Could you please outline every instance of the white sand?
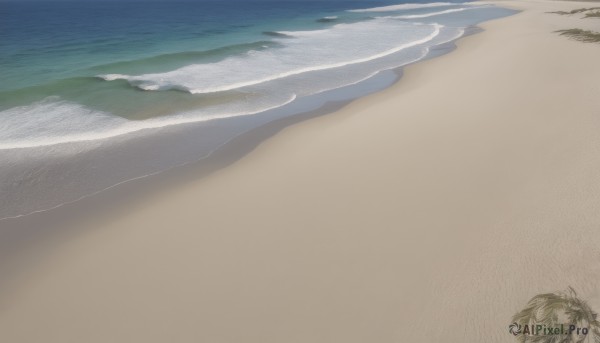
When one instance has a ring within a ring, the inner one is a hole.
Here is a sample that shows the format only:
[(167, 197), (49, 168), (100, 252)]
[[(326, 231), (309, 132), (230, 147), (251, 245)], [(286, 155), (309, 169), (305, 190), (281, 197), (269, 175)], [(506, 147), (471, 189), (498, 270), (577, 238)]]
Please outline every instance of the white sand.
[(584, 44), (557, 35), (553, 30), (598, 25), (599, 21), (543, 13), (547, 11), (590, 7), (590, 3), (539, 1), (506, 1), (501, 4), (525, 10), (518, 15), (483, 24), (486, 32), (463, 39), (451, 54), (407, 68), (404, 78), (390, 89), (358, 100), (335, 113), (289, 127), (232, 166), (206, 178), (147, 200), (126, 216), (94, 230), (88, 228), (45, 253), (44, 260), (29, 268), (18, 290), (12, 291), (0, 311), (0, 343), (190, 342), (217, 343), (514, 342), (507, 330), (512, 315), (536, 294), (573, 287), (600, 312), (600, 44)]

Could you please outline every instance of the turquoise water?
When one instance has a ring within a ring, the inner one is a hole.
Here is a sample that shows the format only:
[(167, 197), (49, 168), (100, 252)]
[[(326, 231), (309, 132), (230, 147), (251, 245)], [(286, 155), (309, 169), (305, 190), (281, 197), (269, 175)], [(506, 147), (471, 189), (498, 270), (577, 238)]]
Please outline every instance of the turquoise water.
[[(421, 3), (392, 1), (200, 1), (190, 2), (0, 2), (0, 157), (0, 203), (7, 213), (25, 213), (76, 199), (126, 180), (162, 170), (206, 156), (236, 135), (280, 117), (291, 115), (313, 105), (312, 97), (349, 86), (362, 84), (384, 71), (400, 67), (427, 57), (436, 46), (453, 41), (479, 22), (508, 15), (514, 12), (488, 5), (454, 2)], [(133, 144), (142, 140), (155, 141), (166, 138), (159, 148)], [(175, 131), (192, 130), (193, 143)], [(178, 147), (185, 141), (185, 153)]]

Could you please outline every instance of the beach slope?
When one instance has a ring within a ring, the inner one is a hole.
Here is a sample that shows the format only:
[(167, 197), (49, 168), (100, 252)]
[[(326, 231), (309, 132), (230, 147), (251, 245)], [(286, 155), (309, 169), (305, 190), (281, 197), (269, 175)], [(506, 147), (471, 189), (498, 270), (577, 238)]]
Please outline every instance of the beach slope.
[(513, 315), (537, 294), (573, 288), (598, 311), (600, 307), (600, 73), (600, 44), (584, 43), (559, 35), (553, 31), (578, 27), (588, 29), (594, 20), (545, 12), (589, 7), (590, 3), (550, 1), (504, 1), (497, 4), (522, 10), (516, 15), (483, 24), (484, 32), (462, 39), (453, 53), (408, 67), (401, 81), (388, 89), (357, 100), (338, 111), (288, 127), (231, 166), (192, 183), (157, 194), (132, 208), (129, 214), (87, 227), (47, 252), (42, 260), (21, 274), (22, 284), (2, 296), (0, 315), (0, 341), (25, 343), (108, 342), (330, 343), (399, 342), (514, 342), (507, 329)]

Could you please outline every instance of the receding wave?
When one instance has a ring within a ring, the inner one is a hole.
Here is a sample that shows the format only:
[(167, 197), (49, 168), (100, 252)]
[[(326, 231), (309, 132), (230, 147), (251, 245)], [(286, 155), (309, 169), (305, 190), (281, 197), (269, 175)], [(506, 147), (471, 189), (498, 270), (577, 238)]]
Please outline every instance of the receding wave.
[(384, 12), (404, 10), (413, 9), (425, 8), (438, 7), (450, 6), (463, 5), (474, 5), (468, 2), (464, 3), (440, 2), (436, 2), (434, 3), (410, 3), (397, 5), (393, 5), (387, 6), (362, 9), (349, 10), (349, 12), (359, 12), (357, 13), (366, 12)]
[(221, 108), (217, 106), (200, 111), (184, 113), (163, 117), (137, 121), (128, 120), (102, 111), (95, 110), (79, 104), (62, 100), (57, 97), (51, 97), (29, 105), (16, 107), (0, 112), (0, 119), (3, 124), (0, 128), (0, 150), (40, 147), (68, 143), (92, 141), (110, 138), (147, 129), (156, 129), (176, 125), (247, 115), (251, 115), (284, 106), (297, 99), (295, 94), (278, 94), (266, 101), (259, 101), (252, 104), (241, 103), (236, 112), (231, 109), (231, 105)]
[[(106, 80), (127, 80), (131, 85), (140, 89), (152, 91), (178, 89), (194, 94), (201, 94), (228, 91), (276, 80), (304, 73), (342, 67), (371, 61), (432, 40), (440, 33), (441, 25), (436, 24), (420, 25), (409, 23), (400, 24), (388, 19), (382, 19), (352, 24), (338, 24), (327, 30), (281, 32), (301, 39), (290, 40), (285, 46), (275, 52), (271, 51), (258, 52), (248, 56), (228, 58), (219, 63), (190, 65), (170, 72), (135, 76), (118, 74), (100, 75)], [(395, 34), (400, 30), (405, 30), (403, 35)], [(350, 40), (340, 39), (347, 36)]]

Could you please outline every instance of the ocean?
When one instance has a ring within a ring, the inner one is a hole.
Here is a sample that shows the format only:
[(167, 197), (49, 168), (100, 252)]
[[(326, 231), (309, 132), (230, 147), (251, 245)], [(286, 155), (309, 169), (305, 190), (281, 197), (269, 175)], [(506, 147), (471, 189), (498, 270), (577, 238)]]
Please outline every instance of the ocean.
[(422, 3), (390, 1), (223, 1), (154, 2), (128, 1), (66, 2), (0, 2), (0, 214), (0, 218), (14, 217), (58, 207), (123, 183), (207, 158), (237, 136), (279, 119), (315, 110), (332, 101), (342, 101), (384, 88), (395, 81), (394, 70), (428, 57), (439, 47), (458, 39), (480, 22), (509, 15), (515, 12), (485, 4), (453, 2)]

